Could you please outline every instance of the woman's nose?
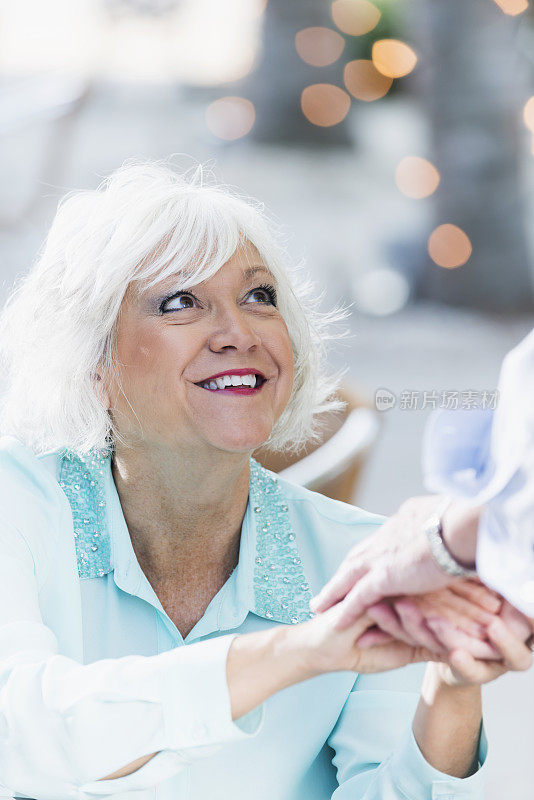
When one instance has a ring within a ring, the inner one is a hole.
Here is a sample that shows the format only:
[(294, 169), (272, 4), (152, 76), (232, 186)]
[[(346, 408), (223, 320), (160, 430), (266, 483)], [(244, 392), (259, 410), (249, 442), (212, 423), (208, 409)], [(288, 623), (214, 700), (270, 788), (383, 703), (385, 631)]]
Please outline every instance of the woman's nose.
[(238, 350), (246, 351), (253, 347), (261, 344), (261, 338), (255, 329), (249, 315), (246, 314), (238, 308), (226, 309), (218, 315), (215, 324), (215, 328), (211, 334), (209, 340), (210, 349), (214, 351), (219, 351), (227, 347), (232, 347)]

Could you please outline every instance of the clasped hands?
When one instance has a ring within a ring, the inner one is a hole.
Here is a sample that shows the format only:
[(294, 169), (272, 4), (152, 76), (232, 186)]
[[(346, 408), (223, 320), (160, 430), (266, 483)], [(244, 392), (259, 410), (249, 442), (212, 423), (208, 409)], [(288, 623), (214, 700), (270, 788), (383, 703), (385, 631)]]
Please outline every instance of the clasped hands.
[[(377, 532), (354, 547), (346, 557), (333, 577), (312, 601), (310, 608), (320, 615), (326, 612), (335, 615), (334, 626), (339, 632), (355, 625), (359, 635), (356, 643), (360, 651), (393, 652), (402, 648), (406, 660), (434, 660), (448, 666), (450, 682), (481, 684), (494, 679), (508, 670), (526, 670), (532, 665), (532, 652), (527, 643), (534, 633), (534, 620), (523, 615), (503, 598), (476, 579), (453, 579), (441, 570), (432, 557), (422, 526), (439, 502), (439, 497), (415, 497), (402, 505), (398, 512), (384, 523)], [(462, 524), (462, 514), (451, 514), (456, 524)], [(464, 542), (467, 535), (461, 530)]]

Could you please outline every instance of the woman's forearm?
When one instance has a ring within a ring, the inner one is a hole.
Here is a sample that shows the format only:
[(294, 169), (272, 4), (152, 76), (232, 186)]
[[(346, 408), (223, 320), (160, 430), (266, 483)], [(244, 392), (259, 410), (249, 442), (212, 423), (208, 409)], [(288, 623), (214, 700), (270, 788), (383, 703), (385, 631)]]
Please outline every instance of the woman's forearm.
[[(318, 674), (316, 670), (311, 669), (304, 655), (306, 650), (296, 644), (296, 632), (294, 626), (276, 626), (267, 630), (236, 636), (230, 645), (226, 663), (226, 674), (230, 698), (232, 718), (234, 720), (254, 709), (272, 695), (282, 689)], [(153, 753), (142, 757), (99, 780), (109, 780), (124, 777), (138, 770), (158, 753)]]
[(298, 647), (295, 638), (295, 628), (291, 626), (277, 626), (268, 630), (239, 636), (234, 639), (229, 649), (227, 663), (227, 679), (231, 701), (232, 719), (236, 719), (247, 713), (262, 703), (269, 697), (282, 689), (319, 674), (309, 666), (309, 660), (305, 658), (305, 651)]
[(481, 692), (479, 686), (450, 687), (440, 678), (440, 670), (444, 665), (430, 663), (427, 668), (421, 692), (421, 696), (413, 722), (413, 730), (416, 741), (427, 762), (436, 769), (451, 776), (462, 778), (467, 777), (477, 771), (477, 760), (482, 711)]

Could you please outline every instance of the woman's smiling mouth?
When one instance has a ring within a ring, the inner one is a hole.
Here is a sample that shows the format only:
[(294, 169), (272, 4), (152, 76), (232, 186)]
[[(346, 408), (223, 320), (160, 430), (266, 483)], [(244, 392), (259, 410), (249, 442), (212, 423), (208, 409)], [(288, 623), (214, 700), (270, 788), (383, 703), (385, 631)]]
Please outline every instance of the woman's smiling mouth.
[(266, 380), (262, 373), (244, 368), (243, 368), (215, 374), (201, 381), (194, 383), (199, 387), (212, 392), (218, 392), (224, 394), (233, 394), (248, 395), (258, 393)]

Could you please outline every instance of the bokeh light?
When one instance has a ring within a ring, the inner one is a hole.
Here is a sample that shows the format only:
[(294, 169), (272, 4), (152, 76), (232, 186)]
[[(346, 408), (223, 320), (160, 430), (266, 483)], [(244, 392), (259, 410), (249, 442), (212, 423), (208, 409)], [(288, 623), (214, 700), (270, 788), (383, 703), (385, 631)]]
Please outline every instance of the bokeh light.
[(414, 156), (409, 156), (402, 159), (397, 166), (395, 174), (395, 179), (397, 186), (402, 193), (410, 198), (419, 199), (427, 197), (433, 193), (438, 187), (440, 180), (439, 172), (431, 162), (423, 158)]
[(340, 34), (333, 30), (323, 27), (309, 27), (298, 32), (295, 37), (295, 44), (297, 52), (303, 61), (313, 66), (320, 67), (329, 65), (333, 63), (340, 57), (345, 45), (345, 40)]
[(381, 12), (368, 0), (334, 0), (331, 8), (333, 20), (338, 28), (343, 32), (347, 34), (356, 36), (366, 34), (375, 28), (381, 17)]
[(365, 59), (358, 59), (347, 63), (344, 69), (344, 80), (347, 90), (357, 99), (368, 102), (376, 100), (385, 96), (393, 83), (393, 79), (385, 76), (376, 69), (372, 61)]
[(400, 273), (390, 268), (380, 267), (358, 276), (353, 285), (354, 297), (358, 310), (378, 316), (385, 316), (401, 310), (407, 303), (410, 292), (409, 284), (406, 278)]
[(432, 233), (428, 241), (428, 252), (433, 261), (439, 266), (446, 268), (451, 269), (461, 266), (467, 262), (471, 255), (472, 251), (472, 245), (469, 238), (462, 229), (452, 224), (444, 224), (437, 227)]
[(398, 78), (403, 77), (410, 73), (414, 68), (417, 62), (417, 56), (411, 47), (402, 41), (394, 39), (383, 39), (375, 42), (372, 48), (372, 59), (376, 69), (384, 75), (393, 78)]
[(514, 16), (522, 13), (529, 8), (529, 4), (528, 0), (493, 0), (506, 14)]
[(247, 99), (235, 96), (227, 96), (219, 99), (210, 104), (206, 110), (206, 123), (210, 131), (219, 138), (226, 140), (236, 140), (246, 135), (251, 129), (255, 120), (255, 112), (254, 105)]
[(526, 103), (523, 110), (523, 115), (524, 121), (527, 127), (534, 133), (534, 96), (532, 96)]
[(322, 127), (329, 127), (340, 123), (346, 116), (349, 110), (351, 102), (350, 97), (344, 90), (334, 85), (322, 83), (310, 85), (303, 90), (301, 97), (301, 108), (307, 119), (314, 125)]

